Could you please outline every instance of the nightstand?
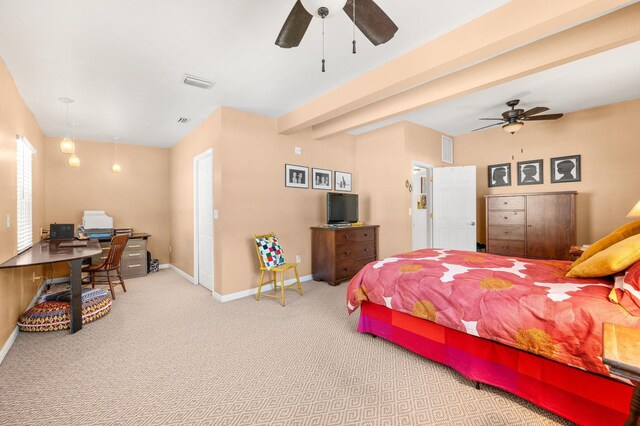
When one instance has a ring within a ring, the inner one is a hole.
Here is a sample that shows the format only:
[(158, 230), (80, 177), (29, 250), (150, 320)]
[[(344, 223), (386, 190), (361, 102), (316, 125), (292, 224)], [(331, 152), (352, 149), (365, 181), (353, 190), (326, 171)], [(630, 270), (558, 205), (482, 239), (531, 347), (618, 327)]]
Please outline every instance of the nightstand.
[(638, 382), (637, 383), (631, 400), (629, 416), (625, 423), (625, 426), (637, 426), (640, 415), (640, 330), (609, 323), (603, 323), (603, 363), (609, 366), (611, 374)]

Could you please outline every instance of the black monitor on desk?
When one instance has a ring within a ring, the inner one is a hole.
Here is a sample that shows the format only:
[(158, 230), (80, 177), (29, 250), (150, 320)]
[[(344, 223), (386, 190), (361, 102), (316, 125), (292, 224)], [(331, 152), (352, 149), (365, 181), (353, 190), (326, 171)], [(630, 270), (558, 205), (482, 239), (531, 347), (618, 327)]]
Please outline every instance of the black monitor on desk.
[(73, 224), (50, 224), (50, 241), (69, 241), (74, 240), (74, 231), (75, 229)]

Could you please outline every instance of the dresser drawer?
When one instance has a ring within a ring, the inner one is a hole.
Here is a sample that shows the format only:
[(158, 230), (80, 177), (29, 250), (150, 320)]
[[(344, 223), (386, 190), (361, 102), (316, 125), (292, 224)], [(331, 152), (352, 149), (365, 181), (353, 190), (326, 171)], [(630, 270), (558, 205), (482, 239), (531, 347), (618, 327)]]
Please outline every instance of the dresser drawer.
[(488, 251), (493, 254), (505, 255), (523, 257), (525, 254), (525, 245), (524, 241), (495, 240), (489, 240)]
[(525, 237), (525, 226), (495, 225), (494, 225), (489, 228), (488, 233), (489, 239), (515, 240), (524, 241)]
[(488, 205), (488, 210), (523, 210), (525, 207), (525, 196), (510, 196), (508, 197), (493, 197), (487, 199)]
[(125, 259), (123, 256), (120, 267), (120, 271), (125, 278), (129, 277), (142, 276), (147, 274), (147, 262), (146, 257), (143, 259)]
[(364, 258), (368, 258), (375, 255), (375, 243), (373, 241), (365, 243), (349, 244), (341, 245), (336, 251), (336, 263), (352, 260)]
[(368, 263), (376, 260), (375, 257), (370, 257), (368, 258), (355, 260), (337, 263), (336, 264), (336, 272), (335, 270), (336, 281), (345, 280), (353, 276)]
[(360, 229), (355, 228), (353, 229), (345, 229), (336, 231), (336, 245), (356, 243), (371, 241), (374, 241), (374, 236), (375, 230), (370, 228)]
[(488, 216), (488, 221), (490, 225), (525, 225), (525, 212), (516, 210), (514, 211), (489, 211)]
[(122, 255), (122, 261), (126, 260), (130, 260), (135, 262), (137, 261), (141, 261), (145, 262), (147, 261), (147, 257), (146, 250), (135, 250), (125, 249), (125, 250)]

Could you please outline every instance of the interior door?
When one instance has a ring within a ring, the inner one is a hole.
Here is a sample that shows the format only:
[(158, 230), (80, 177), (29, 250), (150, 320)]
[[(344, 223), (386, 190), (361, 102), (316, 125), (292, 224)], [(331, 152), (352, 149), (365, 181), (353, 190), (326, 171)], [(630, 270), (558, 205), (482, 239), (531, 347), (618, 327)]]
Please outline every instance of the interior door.
[(438, 248), (476, 251), (476, 166), (465, 166), (463, 167), (453, 167), (433, 168), (433, 247)]
[(196, 199), (197, 231), (197, 270), (194, 274), (198, 283), (210, 290), (213, 291), (213, 184), (213, 160), (211, 152), (198, 158), (197, 157), (195, 174), (197, 179)]
[(431, 201), (430, 186), (431, 169), (426, 167), (414, 165), (413, 169), (412, 192), (412, 246), (413, 250), (417, 250), (431, 247), (430, 222), (429, 215), (432, 203)]

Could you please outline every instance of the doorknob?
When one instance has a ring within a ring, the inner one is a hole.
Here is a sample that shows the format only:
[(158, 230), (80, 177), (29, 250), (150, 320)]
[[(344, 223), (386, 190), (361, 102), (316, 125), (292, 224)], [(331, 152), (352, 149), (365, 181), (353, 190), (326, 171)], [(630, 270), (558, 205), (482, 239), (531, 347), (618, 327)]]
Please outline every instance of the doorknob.
[(472, 221), (472, 222), (469, 223), (469, 225), (474, 226), (476, 225), (476, 223)]

